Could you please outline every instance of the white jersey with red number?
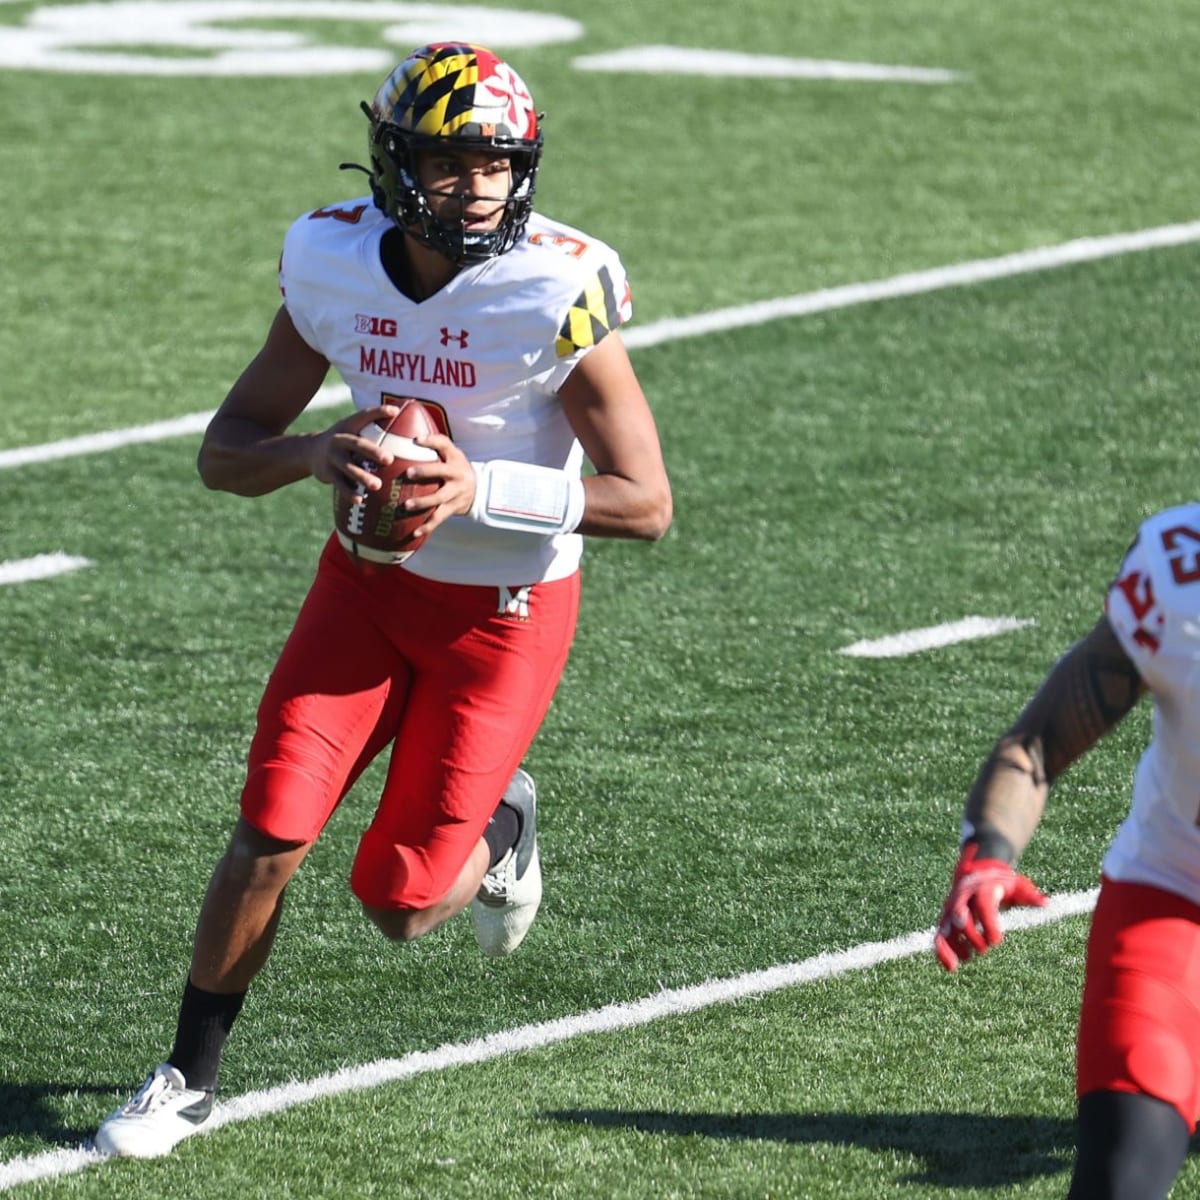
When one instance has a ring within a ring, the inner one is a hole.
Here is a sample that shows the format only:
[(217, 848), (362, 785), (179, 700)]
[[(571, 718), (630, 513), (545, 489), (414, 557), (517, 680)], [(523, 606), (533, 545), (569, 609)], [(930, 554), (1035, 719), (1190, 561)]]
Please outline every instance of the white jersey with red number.
[[(366, 198), (305, 214), (288, 231), (280, 261), (280, 283), (288, 313), (303, 339), (339, 371), (360, 411), (400, 397), (416, 397), (440, 415), (444, 428), (471, 462), (502, 459), (556, 468), (579, 476), (584, 456), (555, 394), (581, 358), (632, 314), (624, 266), (611, 248), (573, 229), (534, 214), (519, 244), (500, 257), (466, 267), (438, 292), (418, 304), (398, 291), (381, 265), (380, 241), (393, 223)], [(462, 584), (515, 585), (565, 577), (577, 569), (583, 544), (578, 534), (548, 535), (500, 530), (458, 516), (444, 523), (401, 568), (428, 578)]]
[(1132, 806), (1104, 860), (1104, 872), (1112, 879), (1160, 886), (1200, 904), (1200, 503), (1162, 511), (1144, 522), (1106, 599), (1109, 623), (1154, 697), (1153, 740), (1141, 758), (1135, 775)]

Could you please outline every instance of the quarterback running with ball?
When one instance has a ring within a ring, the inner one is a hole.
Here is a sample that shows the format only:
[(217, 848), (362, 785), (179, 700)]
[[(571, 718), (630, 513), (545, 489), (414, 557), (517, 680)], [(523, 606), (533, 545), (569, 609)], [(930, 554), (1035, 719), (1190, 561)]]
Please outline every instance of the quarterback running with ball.
[[(480, 46), (447, 42), (419, 48), (387, 77), (368, 106), (370, 195), (306, 213), (287, 232), (280, 264), (282, 302), (260, 351), (235, 383), (207, 430), (199, 457), (200, 476), (209, 488), (255, 497), (311, 476), (347, 495), (381, 486), (370, 465), (387, 465), (388, 452), (361, 432), (396, 415), (400, 400), (414, 396), (428, 407), (440, 432), (422, 439), (437, 459), (408, 469), (409, 480), (438, 486), (407, 505), (428, 515), (411, 556), (397, 565), (362, 567), (333, 535), (261, 701), (236, 825), (203, 900), (173, 1048), (130, 1101), (103, 1121), (94, 1140), (102, 1152), (139, 1157), (159, 1156), (200, 1128), (211, 1110), (223, 1046), (250, 984), (268, 957), (281, 915), (285, 888), (342, 798), (371, 761), (389, 754), (382, 794), (359, 843), (349, 882), (367, 917), (391, 940), (414, 940), (468, 907), (484, 954), (509, 954), (525, 936), (542, 897), (533, 781), (520, 767), (563, 672), (576, 625), (582, 535), (658, 540), (672, 521), (671, 495), (654, 420), (617, 330), (632, 314), (625, 272), (616, 252), (592, 237), (532, 212), (543, 135), (530, 93), (514, 69)], [(288, 432), (333, 367), (348, 384), (357, 412), (317, 434)]]
[(1153, 735), (1134, 776), (1132, 806), (1104, 857), (1100, 892), (1090, 931), (1077, 1049), (1078, 1145), (1069, 1200), (1162, 1200), (1185, 1160), (1200, 1111), (1200, 504), (1163, 510), (1143, 523), (1107, 596), (1105, 616), (1051, 670), (1043, 685), (985, 761), (966, 803), (963, 846), (935, 939), (937, 959), (950, 971), (1002, 941), (998, 912), (1005, 907), (1045, 904), (1045, 896), (1013, 867), (1037, 827), (1051, 783), (1127, 714), (1144, 693), (1154, 698)]

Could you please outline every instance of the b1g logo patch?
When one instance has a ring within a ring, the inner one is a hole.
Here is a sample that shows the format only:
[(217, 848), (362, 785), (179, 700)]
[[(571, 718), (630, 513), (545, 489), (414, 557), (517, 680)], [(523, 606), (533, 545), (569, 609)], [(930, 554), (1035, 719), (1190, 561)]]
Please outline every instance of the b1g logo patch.
[(398, 325), (395, 319), (367, 314), (355, 313), (355, 333), (371, 336), (393, 338), (397, 336), (398, 330)]

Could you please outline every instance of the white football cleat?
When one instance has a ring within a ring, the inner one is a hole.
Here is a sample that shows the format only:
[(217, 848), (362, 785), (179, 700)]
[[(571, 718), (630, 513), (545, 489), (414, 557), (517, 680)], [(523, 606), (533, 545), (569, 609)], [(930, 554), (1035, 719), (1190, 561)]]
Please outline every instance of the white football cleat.
[(133, 1158), (152, 1158), (166, 1155), (183, 1139), (198, 1131), (211, 1112), (213, 1105), (213, 1092), (187, 1088), (184, 1076), (172, 1065), (164, 1063), (157, 1067), (134, 1096), (124, 1105), (105, 1118), (94, 1137), (95, 1148), (105, 1154)]
[(520, 812), (521, 832), (517, 842), (485, 875), (471, 906), (471, 917), (480, 948), (489, 958), (509, 955), (522, 942), (535, 917), (542, 898), (542, 882), (536, 836), (536, 794), (533, 780), (524, 770), (518, 769), (505, 791), (501, 801)]

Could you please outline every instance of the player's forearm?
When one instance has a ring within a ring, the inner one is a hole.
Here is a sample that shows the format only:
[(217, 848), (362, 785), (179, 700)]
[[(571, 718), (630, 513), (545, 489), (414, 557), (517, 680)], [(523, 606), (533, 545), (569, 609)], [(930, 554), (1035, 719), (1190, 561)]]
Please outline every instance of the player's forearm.
[(981, 841), (981, 853), (996, 849), (995, 856), (1014, 863), (1028, 844), (1042, 816), (1050, 784), (1128, 713), (1145, 689), (1140, 677), (1103, 616), (1086, 636), (1059, 659), (1009, 731), (1001, 738), (981, 769), (969, 796), (964, 815), (966, 825)]
[(663, 537), (671, 523), (673, 512), (671, 493), (665, 479), (659, 483), (646, 483), (606, 474), (586, 477), (584, 481), (586, 501), (583, 518), (577, 532), (591, 536), (657, 541)]
[(1013, 733), (1001, 739), (981, 768), (969, 795), (964, 812), (964, 834), (980, 843), (980, 855), (1015, 863), (1028, 845), (1043, 814), (1049, 785), (1045, 774), (1041, 738), (1023, 736)]
[(248, 420), (218, 417), (208, 428), (198, 458), (198, 469), (203, 482), (211, 489), (247, 496), (263, 495), (312, 474), (313, 434), (274, 434)]

